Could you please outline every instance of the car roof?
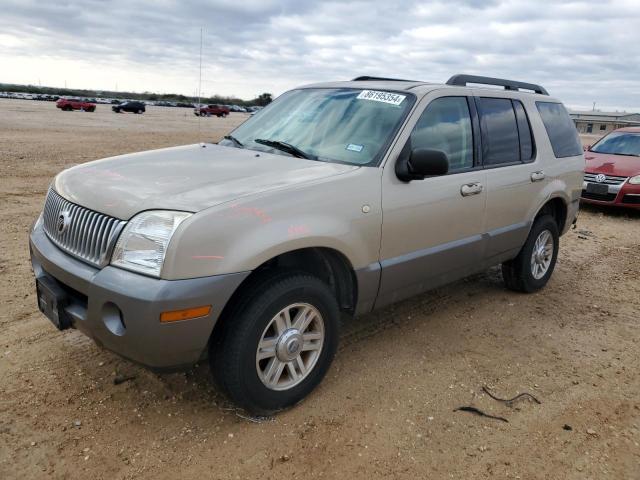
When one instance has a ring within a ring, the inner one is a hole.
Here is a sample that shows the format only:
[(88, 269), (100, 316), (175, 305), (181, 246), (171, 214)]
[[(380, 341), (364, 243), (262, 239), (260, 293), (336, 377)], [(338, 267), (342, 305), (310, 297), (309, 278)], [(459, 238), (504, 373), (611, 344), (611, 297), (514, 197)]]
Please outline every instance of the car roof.
[[(489, 92), (493, 95), (512, 98), (516, 96), (533, 96), (548, 102), (559, 102), (554, 98), (549, 96), (545, 89), (537, 85), (508, 80), (465, 75), (455, 75), (445, 84), (413, 80), (396, 79), (375, 77), (358, 77), (353, 80), (310, 84), (298, 88), (348, 88), (390, 91), (403, 91), (412, 92), (419, 96), (423, 96), (434, 90), (449, 89), (460, 91), (460, 89)], [(536, 89), (537, 91), (520, 90), (516, 87)], [(475, 85), (476, 83), (490, 85), (494, 85), (489, 87)], [(498, 88), (504, 85), (511, 85), (511, 88)], [(475, 84), (466, 86), (467, 82)]]
[(403, 80), (384, 80), (379, 80), (338, 81), (334, 82), (315, 83), (303, 86), (299, 88), (357, 88), (379, 90), (408, 91), (420, 86), (433, 87), (428, 90), (442, 87), (444, 85), (432, 84), (427, 82)]
[(614, 130), (614, 131), (618, 132), (633, 133), (640, 133), (640, 127), (625, 127)]

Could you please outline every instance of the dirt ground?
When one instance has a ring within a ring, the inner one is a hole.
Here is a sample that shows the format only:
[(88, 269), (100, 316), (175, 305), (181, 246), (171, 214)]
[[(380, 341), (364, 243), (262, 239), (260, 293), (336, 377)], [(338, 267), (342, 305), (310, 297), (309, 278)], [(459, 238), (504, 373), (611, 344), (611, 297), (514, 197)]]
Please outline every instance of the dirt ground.
[[(583, 208), (577, 228), (562, 238), (558, 265), (548, 287), (535, 295), (521, 295), (504, 290), (498, 268), (347, 323), (335, 362), (323, 384), (302, 404), (275, 417), (258, 422), (245, 418), (211, 386), (206, 364), (187, 373), (158, 376), (100, 349), (76, 330), (58, 332), (37, 309), (28, 254), (28, 228), (41, 209), (50, 178), (65, 167), (110, 155), (195, 142), (202, 138), (216, 140), (244, 118), (241, 114), (201, 120), (202, 136), (191, 109), (149, 108), (145, 115), (114, 115), (107, 106), (99, 105), (96, 113), (58, 112), (53, 103), (0, 100), (0, 329), (0, 478), (165, 479), (188, 478), (235, 479), (282, 478), (388, 478), (639, 479), (640, 471), (640, 213)], [(522, 399), (509, 406), (489, 398), (480, 388), (485, 384), (503, 398), (530, 391), (542, 404)], [(493, 415), (505, 417), (508, 423), (453, 409), (471, 405)], [(115, 386), (116, 375), (132, 376), (130, 380)]]

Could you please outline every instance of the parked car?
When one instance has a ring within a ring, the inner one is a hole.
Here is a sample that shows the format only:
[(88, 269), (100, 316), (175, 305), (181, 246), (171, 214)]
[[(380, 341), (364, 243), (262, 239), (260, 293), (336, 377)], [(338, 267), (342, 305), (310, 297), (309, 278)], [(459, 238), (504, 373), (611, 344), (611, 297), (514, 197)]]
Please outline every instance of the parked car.
[(64, 98), (60, 98), (56, 103), (56, 107), (64, 111), (79, 110), (90, 112), (94, 112), (97, 104), (80, 99)]
[(222, 105), (213, 104), (211, 105), (206, 105), (194, 108), (194, 114), (197, 116), (209, 116), (226, 117), (230, 112), (229, 107)]
[[(341, 315), (360, 315), (499, 264), (508, 289), (532, 293), (546, 286), (556, 263), (560, 237), (576, 221), (585, 164), (576, 130), (564, 106), (536, 84), (457, 74), (444, 84), (360, 77), (352, 81), (305, 86), (283, 94), (260, 113), (238, 127), (218, 144), (200, 144), (131, 154), (79, 165), (58, 174), (47, 194), (44, 210), (30, 232), (30, 249), (40, 309), (58, 329), (77, 328), (106, 348), (157, 371), (189, 367), (207, 357), (219, 384), (235, 402), (254, 414), (267, 414), (295, 404), (312, 391), (327, 373), (337, 348)], [(504, 86), (504, 90), (466, 86), (470, 83)]]
[(125, 102), (112, 106), (112, 110), (117, 113), (128, 112), (132, 113), (141, 114), (146, 111), (145, 103), (138, 101), (125, 101)]
[(585, 153), (586, 165), (583, 189), (581, 198), (583, 202), (588, 203), (640, 209), (640, 127), (628, 127), (615, 130), (602, 138), (592, 146), (587, 147)]

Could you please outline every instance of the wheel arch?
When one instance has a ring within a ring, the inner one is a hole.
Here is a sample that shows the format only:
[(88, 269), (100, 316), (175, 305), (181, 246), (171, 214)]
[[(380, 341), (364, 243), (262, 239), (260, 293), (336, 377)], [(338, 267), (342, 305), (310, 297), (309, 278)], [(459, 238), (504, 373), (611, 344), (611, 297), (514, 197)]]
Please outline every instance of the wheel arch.
[(568, 211), (568, 204), (566, 200), (560, 196), (556, 196), (548, 199), (538, 210), (534, 217), (534, 221), (540, 217), (547, 214), (552, 216), (556, 221), (559, 232), (563, 232), (566, 230), (566, 226)]
[(291, 271), (304, 272), (315, 276), (327, 284), (337, 299), (340, 310), (348, 314), (354, 314), (357, 303), (358, 290), (357, 279), (354, 268), (348, 258), (341, 252), (335, 249), (327, 247), (306, 247), (281, 253), (264, 262), (248, 275), (236, 289), (223, 309), (211, 333), (211, 341), (217, 337), (228, 323), (231, 316), (243, 300), (248, 289), (255, 288), (263, 281), (266, 276), (279, 270), (283, 272)]

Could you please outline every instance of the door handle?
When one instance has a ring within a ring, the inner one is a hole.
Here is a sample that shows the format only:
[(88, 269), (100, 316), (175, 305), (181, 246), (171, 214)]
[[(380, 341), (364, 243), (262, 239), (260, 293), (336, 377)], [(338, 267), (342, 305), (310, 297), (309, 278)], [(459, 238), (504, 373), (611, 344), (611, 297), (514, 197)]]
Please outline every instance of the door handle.
[(478, 194), (482, 192), (483, 190), (483, 186), (482, 184), (478, 182), (474, 182), (474, 183), (465, 184), (461, 186), (460, 192), (462, 196), (469, 196)]
[(541, 170), (541, 171), (532, 172), (530, 177), (532, 182), (534, 182), (541, 181), (545, 179), (545, 175), (544, 171)]

